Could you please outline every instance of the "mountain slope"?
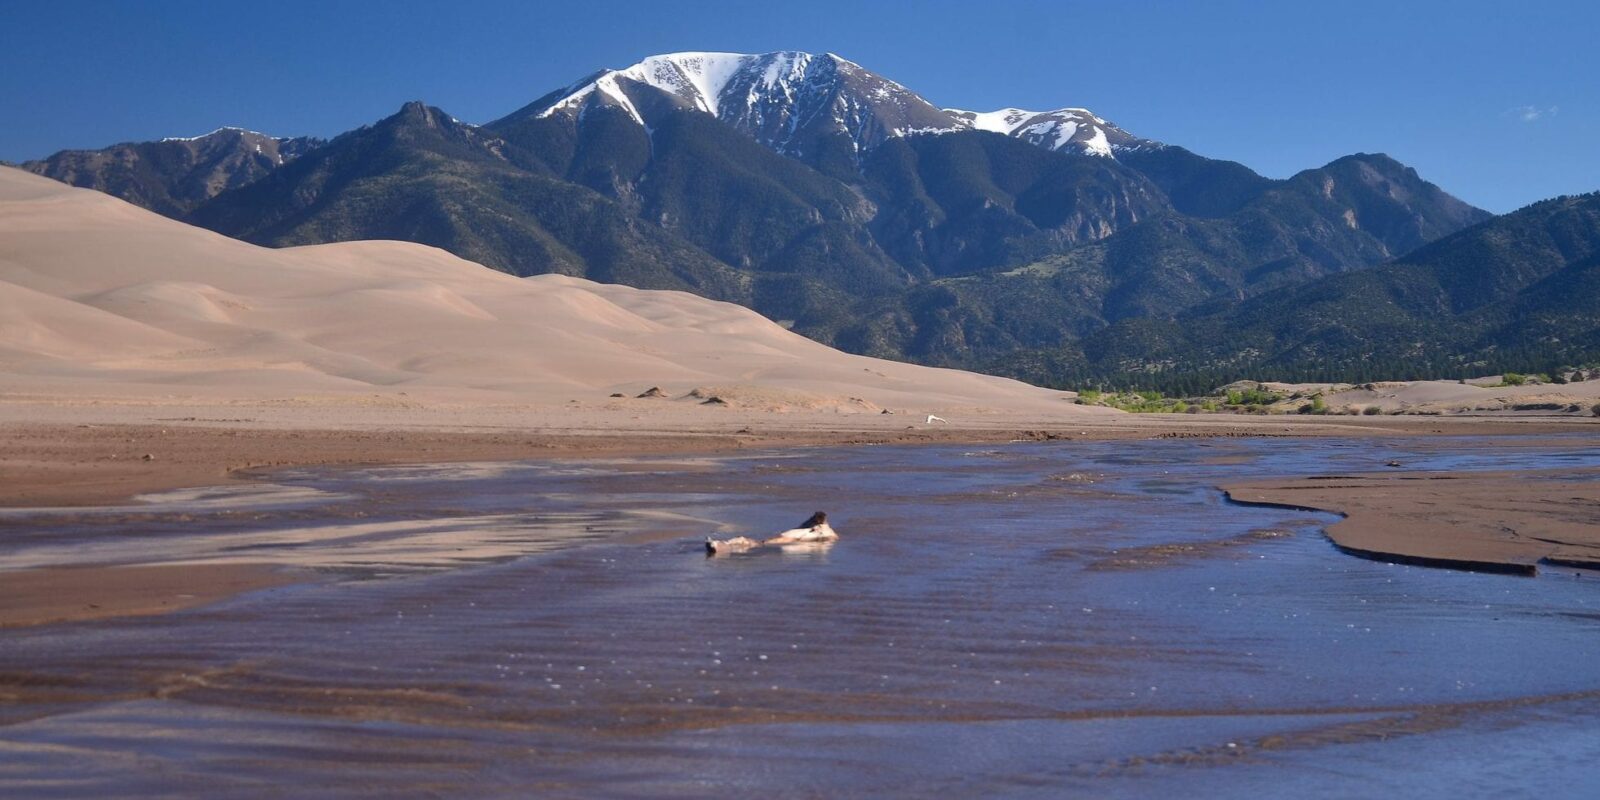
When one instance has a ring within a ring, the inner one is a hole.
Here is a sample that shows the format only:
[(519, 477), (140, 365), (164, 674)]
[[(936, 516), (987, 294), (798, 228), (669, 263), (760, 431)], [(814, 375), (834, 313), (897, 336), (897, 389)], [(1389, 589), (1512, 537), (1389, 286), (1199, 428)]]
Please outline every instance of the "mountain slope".
[(1274, 186), (1277, 182), (1259, 175), (1242, 164), (1203, 157), (1178, 146), (1166, 146), (1129, 148), (1118, 153), (1118, 160), (1141, 173), (1164, 191), (1175, 210), (1184, 214), (1204, 218), (1225, 216), (1236, 211)]
[[(1233, 301), (1332, 274), (1369, 267), (1400, 251), (1487, 218), (1487, 214), (1450, 197), (1389, 157), (1357, 155), (1282, 181), (1248, 181), (1256, 195), (1226, 216), (1207, 218), (1167, 212), (1136, 220), (1109, 235), (1000, 274), (942, 280), (875, 307), (829, 335), (848, 348), (871, 353), (903, 353), (926, 363), (1002, 365), (1007, 351), (1059, 347), (1121, 321), (1136, 318), (1167, 319), (1219, 299)], [(1025, 240), (1015, 228), (999, 237), (1016, 251)], [(1226, 163), (1215, 170), (1237, 172)], [(1077, 158), (1110, 165), (1112, 161)], [(1036, 380), (1048, 375), (1028, 372)]]
[(46, 159), (21, 163), (23, 169), (76, 186), (99, 190), (170, 217), (182, 217), (201, 203), (223, 191), (245, 185), (319, 146), (323, 141), (309, 137), (281, 138), (235, 128), (222, 128), (202, 136), (147, 142), (124, 143), (98, 150), (71, 150), (58, 152)]
[(1171, 321), (1131, 320), (1106, 330), (1084, 342), (1085, 369), (1096, 374), (1185, 371), (1267, 378), (1363, 380), (1408, 377), (1452, 377), (1466, 373), (1552, 368), (1600, 360), (1600, 197), (1599, 193), (1544, 201), (1448, 236), (1389, 264), (1266, 293), (1239, 304), (1203, 308)]
[(689, 289), (714, 298), (747, 298), (744, 278), (667, 231), (644, 223), (617, 204), (581, 186), (514, 167), (498, 155), (496, 138), (421, 103), (409, 103), (398, 113), (371, 126), (350, 132), (249, 186), (223, 194), (197, 209), (189, 219), (201, 226), (256, 243), (281, 246), (365, 239), (395, 239), (437, 246), (521, 276), (552, 272), (644, 287)]
[(1051, 152), (991, 133), (963, 132), (934, 136), (909, 137), (888, 142), (872, 153), (863, 165), (864, 182), (881, 207), (873, 228), (884, 247), (905, 265), (924, 276), (943, 276), (985, 271), (1016, 264), (1103, 238), (1168, 208), (1162, 193), (1136, 172), (1110, 160)]
[[(861, 288), (905, 283), (903, 271), (873, 246), (861, 226), (873, 215), (873, 205), (850, 187), (770, 150), (709, 116), (680, 109), (661, 113), (648, 134), (617, 108), (595, 108), (581, 118), (531, 117), (495, 123), (482, 129), (504, 140), (503, 154), (513, 163), (590, 187), (656, 225), (680, 235), (724, 262), (754, 273), (828, 273), (839, 282), (859, 282)], [(828, 258), (808, 261), (800, 257), (806, 243), (820, 236), (842, 236), (860, 246), (835, 248)]]

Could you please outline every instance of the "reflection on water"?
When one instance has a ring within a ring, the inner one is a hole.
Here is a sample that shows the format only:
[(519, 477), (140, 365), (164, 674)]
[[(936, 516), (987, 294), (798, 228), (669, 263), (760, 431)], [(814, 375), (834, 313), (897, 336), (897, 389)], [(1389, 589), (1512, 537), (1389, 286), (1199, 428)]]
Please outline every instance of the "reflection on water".
[(267, 483), (255, 483), (242, 485), (192, 488), (136, 495), (134, 504), (89, 507), (51, 508), (0, 508), (0, 520), (27, 520), (54, 516), (54, 522), (71, 515), (102, 517), (147, 514), (156, 509), (169, 514), (223, 511), (245, 508), (258, 511), (311, 507), (339, 501), (355, 500), (355, 496), (322, 490), (310, 486)]
[[(399, 575), (277, 589), (170, 616), (0, 632), (0, 795), (204, 794), (209, 796), (316, 795), (925, 796), (934, 793), (989, 796), (1338, 795), (1458, 796), (1461, 779), (1482, 793), (1568, 797), (1600, 780), (1600, 578), (1562, 573), (1533, 579), (1388, 565), (1338, 555), (1317, 531), (1331, 516), (1225, 504), (1214, 484), (1255, 476), (1372, 471), (1395, 459), (1414, 469), (1491, 469), (1600, 464), (1586, 440), (1529, 448), (1488, 441), (1224, 441), (1021, 444), (986, 452), (954, 448), (854, 448), (708, 461), (505, 465), (279, 473), (273, 481), (318, 499), (303, 505), (184, 506), (182, 497), (105, 514), (68, 511), (0, 521), (0, 564), (92, 563), (159, 554), (176, 560), (267, 560), (337, 569), (336, 576)], [(769, 536), (821, 507), (844, 537), (831, 548), (703, 557), (706, 534)]]

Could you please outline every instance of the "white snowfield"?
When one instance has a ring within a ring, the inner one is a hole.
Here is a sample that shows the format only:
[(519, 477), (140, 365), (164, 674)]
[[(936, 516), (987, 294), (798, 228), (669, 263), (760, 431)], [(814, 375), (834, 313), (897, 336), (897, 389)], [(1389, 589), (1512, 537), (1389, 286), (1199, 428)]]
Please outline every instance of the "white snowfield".
[(593, 105), (620, 108), (642, 126), (654, 128), (635, 93), (643, 86), (668, 94), (678, 106), (711, 114), (741, 128), (783, 151), (787, 143), (781, 135), (821, 120), (850, 135), (858, 145), (873, 143), (875, 135), (894, 137), (972, 130), (994, 131), (1052, 150), (1065, 150), (1110, 157), (1120, 148), (1156, 146), (1153, 142), (1137, 138), (1085, 109), (1072, 107), (1043, 112), (1009, 108), (984, 113), (938, 108), (904, 86), (870, 72), (838, 55), (782, 51), (762, 54), (683, 52), (652, 56), (627, 68), (607, 70), (568, 88), (535, 113), (541, 118), (564, 113), (579, 115)]
[(569, 87), (563, 96), (538, 113), (539, 118), (577, 109), (592, 99), (624, 109), (642, 126), (647, 121), (634, 105), (623, 82), (630, 81), (656, 88), (684, 101), (686, 106), (721, 117), (725, 109), (748, 111), (767, 98), (780, 98), (792, 101), (823, 66), (858, 70), (862, 68), (831, 53), (818, 56), (807, 53), (783, 51), (757, 55), (713, 52), (683, 52), (652, 56), (624, 69), (603, 71), (596, 77)]
[(1139, 140), (1084, 108), (1064, 108), (1051, 111), (1032, 111), (1014, 108), (1008, 108), (991, 112), (974, 112), (955, 109), (945, 109), (957, 118), (966, 121), (973, 129), (993, 132), (1021, 139), (1051, 150), (1062, 150), (1070, 146), (1086, 154), (1114, 158), (1113, 138), (1117, 139), (1116, 148), (1149, 143)]
[(722, 96), (730, 81), (742, 71), (758, 66), (759, 80), (752, 84), (752, 94), (757, 87), (769, 90), (803, 78), (812, 56), (802, 53), (773, 53), (764, 57), (731, 53), (685, 52), (650, 57), (626, 69), (606, 71), (593, 80), (570, 89), (567, 95), (539, 114), (542, 118), (575, 106), (597, 93), (628, 110), (639, 123), (645, 123), (619, 84), (619, 78), (637, 81), (685, 99), (695, 108), (714, 115), (719, 114)]

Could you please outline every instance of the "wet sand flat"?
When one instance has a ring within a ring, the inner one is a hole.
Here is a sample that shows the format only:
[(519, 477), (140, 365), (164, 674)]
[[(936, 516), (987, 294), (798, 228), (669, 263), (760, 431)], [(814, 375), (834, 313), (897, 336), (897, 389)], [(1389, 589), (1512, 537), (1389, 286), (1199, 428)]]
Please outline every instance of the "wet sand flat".
[(702, 411), (670, 413), (643, 402), (619, 409), (401, 409), (397, 413), (314, 404), (289, 410), (185, 405), (70, 404), (0, 401), (0, 506), (91, 505), (122, 501), (140, 492), (208, 485), (249, 478), (245, 471), (295, 466), (418, 463), (628, 455), (725, 453), (774, 447), (882, 444), (995, 443), (1036, 440), (1082, 441), (1258, 436), (1529, 435), (1600, 431), (1600, 423), (1579, 419), (1410, 418), (1365, 419), (1219, 416), (1124, 415), (1068, 420), (993, 414), (958, 420), (956, 424), (932, 425), (901, 415), (805, 415)]
[[(1241, 437), (1409, 436), (1425, 440), (1447, 434), (1503, 435), (1506, 446), (1537, 446), (1540, 434), (1559, 435), (1599, 427), (1581, 420), (1408, 418), (1307, 420), (1298, 418), (1125, 416), (1038, 427), (1002, 415), (954, 425), (906, 425), (899, 415), (851, 418), (730, 414), (728, 419), (650, 413), (646, 422), (616, 412), (563, 410), (560, 418), (583, 425), (516, 428), (517, 414), (462, 413), (455, 421), (466, 429), (404, 426), (374, 410), (302, 406), (286, 412), (255, 409), (256, 419), (221, 421), (239, 409), (106, 404), (56, 409), (93, 423), (10, 423), (0, 428), (0, 507), (90, 506), (129, 501), (135, 494), (222, 483), (246, 487), (276, 469), (367, 464), (509, 461), (533, 458), (599, 459), (621, 457), (728, 454), (777, 447), (818, 447), (842, 445), (1127, 441), (1216, 437), (1220, 441)], [(1593, 561), (1592, 550), (1584, 549), (1594, 523), (1563, 523), (1572, 514), (1560, 504), (1518, 502), (1523, 492), (1553, 489), (1541, 476), (1502, 473), (1480, 492), (1467, 487), (1459, 494), (1482, 501), (1454, 509), (1466, 527), (1488, 526), (1484, 535), (1439, 537), (1425, 531), (1460, 530), (1453, 522), (1427, 521), (1384, 539), (1393, 516), (1432, 512), (1427, 497), (1439, 488), (1437, 482), (1395, 481), (1360, 491), (1362, 514), (1335, 526), (1335, 538), (1353, 551), (1462, 559), (1460, 547), (1472, 546), (1469, 558), (1522, 570), (1543, 556)], [(143, 599), (166, 592), (193, 596), (168, 608), (187, 607), (228, 595), (216, 587), (256, 588), (255, 580), (209, 581), (206, 571), (121, 571), (117, 583), (127, 601), (103, 602), (90, 583), (63, 579), (52, 588), (47, 612), (13, 610), (8, 625), (50, 622), (65, 608), (78, 609), (68, 619), (152, 611)], [(1325, 481), (1301, 485), (1282, 482), (1249, 497), (1343, 511), (1352, 494), (1335, 495)], [(1509, 514), (1543, 532), (1556, 525), (1565, 547), (1533, 539), (1512, 542), (1492, 528)], [(10, 416), (52, 416), (33, 405), (12, 403)], [(1220, 470), (1239, 462), (1242, 456), (1223, 455), (1212, 460)], [(1361, 533), (1369, 514), (1376, 526)], [(266, 585), (288, 579), (279, 573)]]
[[(412, 793), (487, 796), (1104, 796), (1243, 796), (1286, 787), (1321, 796), (1433, 796), (1465, 775), (1484, 791), (1552, 796), (1600, 778), (1593, 726), (1600, 716), (1595, 580), (1493, 575), (1380, 563), (1342, 555), (1322, 537), (1334, 514), (1228, 504), (1214, 486), (1221, 468), (1245, 484), (1284, 474), (1361, 474), (1398, 459), (1420, 472), (1594, 471), (1596, 454), (1572, 437), (1531, 442), (1400, 438), (1254, 438), (780, 449), (697, 458), (659, 457), (275, 471), (281, 503), (169, 493), (139, 507), (15, 512), (0, 554), (14, 564), (111, 558), (138, 551), (219, 563), (249, 558), (313, 567), (322, 578), (169, 614), (6, 629), (0, 664), (0, 792), (249, 797), (309, 790), (328, 796), (373, 797)], [(773, 531), (812, 511), (821, 497), (843, 538), (831, 548), (706, 559), (702, 536)], [(493, 540), (505, 547), (452, 559), (457, 547)]]
[(207, 604), (240, 593), (312, 578), (308, 575), (293, 575), (269, 565), (236, 564), (166, 565), (54, 568), (0, 572), (0, 628), (39, 625), (165, 613)]
[(1600, 567), (1600, 484), (1595, 470), (1483, 473), (1393, 472), (1389, 474), (1311, 477), (1225, 486), (1235, 501), (1320, 509), (1344, 514), (1346, 518), (1328, 528), (1328, 536), (1345, 551), (1369, 557), (1465, 568), (1531, 573), (1542, 563)]

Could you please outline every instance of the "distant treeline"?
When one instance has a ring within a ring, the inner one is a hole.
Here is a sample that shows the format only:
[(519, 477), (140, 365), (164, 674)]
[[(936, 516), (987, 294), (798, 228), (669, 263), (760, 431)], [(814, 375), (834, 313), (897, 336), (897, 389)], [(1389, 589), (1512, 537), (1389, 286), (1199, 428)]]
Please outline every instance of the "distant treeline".
[(1342, 364), (1255, 364), (1243, 366), (1104, 371), (1085, 366), (1049, 365), (1038, 360), (987, 365), (987, 369), (1051, 388), (1113, 392), (1157, 392), (1170, 397), (1201, 397), (1215, 394), (1221, 387), (1243, 380), (1292, 383), (1363, 383), (1389, 381), (1466, 380), (1489, 375), (1516, 373), (1550, 376), (1566, 375), (1600, 363), (1600, 348), (1591, 348), (1577, 353), (1554, 347), (1543, 351), (1531, 349), (1503, 352), (1494, 357), (1468, 362), (1457, 359), (1415, 359), (1377, 358)]

